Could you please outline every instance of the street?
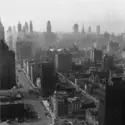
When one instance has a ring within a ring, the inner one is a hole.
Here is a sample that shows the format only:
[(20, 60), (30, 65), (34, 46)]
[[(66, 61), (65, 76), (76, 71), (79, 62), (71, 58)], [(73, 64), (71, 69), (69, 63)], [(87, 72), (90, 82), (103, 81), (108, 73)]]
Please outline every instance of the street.
[(37, 97), (35, 93), (31, 93), (31, 95), (29, 95), (28, 90), (31, 90), (31, 87), (27, 78), (23, 71), (20, 71), (20, 73), (17, 69), (16, 73), (18, 77), (19, 83), (17, 84), (23, 84), (23, 88), (22, 88), (18, 90), (23, 94), (24, 98), (23, 100), (26, 107), (26, 104), (28, 104), (32, 105), (34, 109), (38, 114), (38, 115), (40, 118), (40, 120), (39, 121), (24, 123), (24, 125), (26, 124), (27, 125), (44, 125), (51, 124), (51, 118), (47, 118), (45, 115), (45, 111), (44, 111), (45, 109), (42, 104), (41, 104), (39, 99)]

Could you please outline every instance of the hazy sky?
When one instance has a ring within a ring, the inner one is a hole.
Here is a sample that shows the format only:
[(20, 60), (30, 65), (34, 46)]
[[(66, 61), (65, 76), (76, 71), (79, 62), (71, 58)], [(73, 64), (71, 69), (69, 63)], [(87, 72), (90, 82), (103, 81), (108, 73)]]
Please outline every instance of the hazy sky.
[(92, 26), (92, 31), (96, 31), (95, 30), (97, 24), (101, 25), (101, 30), (102, 32), (106, 30), (110, 32), (112, 32), (119, 33), (124, 31), (125, 27), (125, 0), (0, 0), (0, 16), (3, 23), (6, 29), (10, 24), (12, 26), (17, 24), (19, 20), (23, 25), (25, 21), (29, 21), (30, 19), (32, 20), (34, 25), (34, 29), (38, 31), (45, 31), (46, 29), (46, 24), (47, 20), (50, 20), (52, 25), (52, 29), (54, 32), (57, 31), (64, 31), (69, 32), (67, 31), (72, 31), (72, 26), (74, 23), (78, 23), (80, 27), (80, 31), (82, 26), (84, 23), (85, 30), (87, 30), (89, 25)]

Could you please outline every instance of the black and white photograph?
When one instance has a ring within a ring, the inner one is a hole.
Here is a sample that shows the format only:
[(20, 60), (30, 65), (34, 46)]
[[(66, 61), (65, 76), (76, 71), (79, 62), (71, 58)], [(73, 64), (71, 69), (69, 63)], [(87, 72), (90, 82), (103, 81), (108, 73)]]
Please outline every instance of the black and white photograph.
[(125, 125), (125, 0), (0, 0), (0, 125)]

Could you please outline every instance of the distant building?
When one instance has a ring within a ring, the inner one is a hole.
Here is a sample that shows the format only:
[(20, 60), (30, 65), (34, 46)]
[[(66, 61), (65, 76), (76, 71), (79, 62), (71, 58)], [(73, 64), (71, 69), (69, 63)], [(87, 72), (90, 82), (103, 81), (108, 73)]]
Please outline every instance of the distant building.
[(99, 24), (96, 28), (96, 31), (97, 35), (100, 35), (100, 26)]
[(34, 32), (33, 31), (33, 25), (31, 20), (30, 22), (30, 33)]
[(74, 24), (73, 27), (74, 33), (75, 33), (79, 32), (79, 28), (78, 24)]
[(16, 30), (16, 27), (14, 25), (13, 27), (13, 31), (15, 34)]
[(13, 34), (12, 29), (13, 28), (9, 27), (6, 33), (6, 40), (10, 50), (13, 50)]
[(82, 28), (82, 33), (84, 34), (85, 33), (84, 29), (84, 25)]
[(48, 47), (52, 45), (52, 44), (56, 42), (57, 38), (56, 34), (52, 32), (51, 22), (49, 20), (47, 23), (47, 27), (46, 28), (47, 32), (44, 33), (45, 37), (44, 35), (45, 39), (45, 43), (47, 46)]
[(22, 26), (20, 22), (18, 24), (18, 32), (21, 32), (22, 30)]
[(88, 27), (88, 32), (91, 33), (91, 26)]
[(24, 25), (25, 29), (25, 32), (28, 33), (29, 29), (28, 23), (26, 21), (25, 23), (25, 27)]
[(8, 32), (12, 32), (12, 27), (10, 26), (9, 25)]
[[(125, 123), (125, 96), (124, 97), (125, 93), (125, 90), (123, 82), (125, 81), (121, 81), (121, 79), (118, 80), (118, 78), (112, 78), (113, 84), (106, 83), (105, 98), (105, 104), (100, 109), (100, 111), (102, 115), (102, 117), (100, 117), (99, 124), (102, 125), (112, 125), (110, 124), (117, 125), (124, 125)], [(102, 110), (103, 108), (104, 110), (104, 111), (103, 113)]]
[(0, 19), (0, 40), (3, 39), (5, 39), (4, 28), (3, 24), (2, 23)]
[(47, 33), (51, 33), (51, 22), (49, 20), (47, 23), (47, 28), (46, 26)]

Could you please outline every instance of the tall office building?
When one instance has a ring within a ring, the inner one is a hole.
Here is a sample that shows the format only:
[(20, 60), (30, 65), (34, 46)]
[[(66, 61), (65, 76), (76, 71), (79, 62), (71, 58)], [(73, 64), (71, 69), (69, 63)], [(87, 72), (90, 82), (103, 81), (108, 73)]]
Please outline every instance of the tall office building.
[(124, 120), (125, 116), (125, 90), (124, 81), (123, 83), (122, 78), (112, 78), (113, 84), (107, 83), (106, 82), (105, 98), (104, 96), (105, 100), (104, 104), (103, 102), (100, 103), (100, 107), (99, 114), (100, 114), (99, 125), (124, 125), (125, 123), (125, 118)]
[(16, 31), (16, 27), (14, 25), (13, 27), (13, 33), (17, 32)]
[(91, 26), (88, 27), (88, 32), (91, 33)]
[(10, 25), (8, 28), (8, 32), (11, 32), (12, 34), (12, 27)]
[(68, 103), (67, 98), (63, 97), (63, 95), (59, 95), (59, 94), (57, 91), (55, 95), (51, 97), (52, 105), (53, 108), (52, 108), (55, 115), (55, 117), (61, 117), (69, 115), (68, 114)]
[(0, 19), (0, 40), (4, 39), (3, 40), (5, 39), (4, 28), (3, 24), (2, 23)]
[(73, 27), (73, 29), (75, 33), (79, 32), (79, 28), (78, 24), (74, 24)]
[(33, 32), (33, 25), (31, 20), (30, 23), (30, 33)]
[(82, 30), (82, 34), (86, 33), (85, 32), (84, 29), (84, 25), (83, 24)]
[(27, 22), (25, 22), (25, 32), (27, 33), (29, 31), (29, 27)]
[(13, 28), (9, 27), (7, 33), (7, 40), (10, 50), (13, 50), (13, 38), (12, 29)]
[(97, 25), (96, 30), (97, 35), (100, 35), (100, 25)]
[(46, 26), (47, 33), (51, 33), (51, 22), (49, 20), (47, 23), (47, 28)]
[(22, 30), (22, 26), (20, 22), (18, 24), (18, 32), (21, 32)]

